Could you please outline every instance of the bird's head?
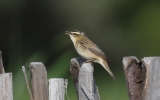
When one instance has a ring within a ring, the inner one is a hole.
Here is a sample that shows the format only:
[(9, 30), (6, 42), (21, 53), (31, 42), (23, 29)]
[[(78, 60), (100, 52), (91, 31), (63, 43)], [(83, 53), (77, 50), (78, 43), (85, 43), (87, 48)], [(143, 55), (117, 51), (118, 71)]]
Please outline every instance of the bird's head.
[(75, 42), (80, 39), (83, 39), (85, 36), (84, 32), (76, 31), (66, 31), (65, 35), (66, 34), (69, 35), (72, 41)]

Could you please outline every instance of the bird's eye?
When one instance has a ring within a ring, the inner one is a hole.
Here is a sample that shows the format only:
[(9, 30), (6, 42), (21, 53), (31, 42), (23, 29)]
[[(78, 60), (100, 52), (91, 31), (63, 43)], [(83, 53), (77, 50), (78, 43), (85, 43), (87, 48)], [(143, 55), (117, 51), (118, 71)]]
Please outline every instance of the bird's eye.
[(75, 33), (72, 34), (75, 36), (77, 36), (77, 34)]

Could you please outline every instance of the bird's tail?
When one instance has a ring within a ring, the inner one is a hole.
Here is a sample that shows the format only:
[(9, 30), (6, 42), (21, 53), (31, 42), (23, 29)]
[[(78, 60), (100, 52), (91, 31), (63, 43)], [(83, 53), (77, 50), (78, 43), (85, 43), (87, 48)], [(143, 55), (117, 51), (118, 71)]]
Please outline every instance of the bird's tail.
[(102, 58), (99, 62), (104, 68), (111, 76), (111, 77), (115, 79), (115, 78), (108, 65), (107, 61), (103, 59)]

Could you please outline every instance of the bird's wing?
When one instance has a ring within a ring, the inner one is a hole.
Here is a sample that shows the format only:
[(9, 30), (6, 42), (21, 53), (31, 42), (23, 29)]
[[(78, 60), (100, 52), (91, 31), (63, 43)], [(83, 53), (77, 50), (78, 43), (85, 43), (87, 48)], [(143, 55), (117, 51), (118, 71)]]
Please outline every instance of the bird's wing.
[(95, 54), (103, 58), (104, 59), (109, 61), (108, 57), (107, 57), (103, 51), (96, 45), (94, 43), (94, 46), (88, 48), (88, 50), (89, 50)]
[(77, 41), (77, 42), (81, 47), (82, 48), (87, 49), (98, 56), (100, 56), (104, 59), (108, 61), (110, 61), (103, 51), (95, 44), (91, 41), (90, 42), (90, 43), (91, 43), (93, 44), (87, 44), (89, 43), (88, 41), (82, 40), (84, 41)]

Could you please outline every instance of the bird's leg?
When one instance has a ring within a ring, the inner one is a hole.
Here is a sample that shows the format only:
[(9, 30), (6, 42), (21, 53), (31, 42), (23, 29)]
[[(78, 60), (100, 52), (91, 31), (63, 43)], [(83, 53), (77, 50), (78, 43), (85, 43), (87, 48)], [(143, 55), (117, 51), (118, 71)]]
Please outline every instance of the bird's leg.
[(94, 61), (92, 60), (88, 60), (84, 62), (83, 61), (83, 65), (85, 63), (89, 63)]
[(97, 60), (93, 58), (93, 59), (88, 60), (84, 62), (83, 61), (83, 65), (85, 63), (91, 63), (96, 61)]

